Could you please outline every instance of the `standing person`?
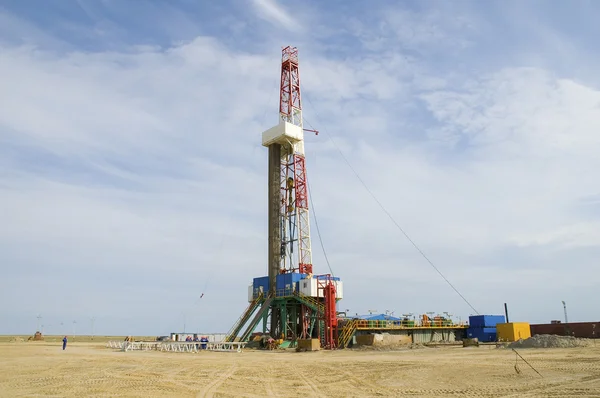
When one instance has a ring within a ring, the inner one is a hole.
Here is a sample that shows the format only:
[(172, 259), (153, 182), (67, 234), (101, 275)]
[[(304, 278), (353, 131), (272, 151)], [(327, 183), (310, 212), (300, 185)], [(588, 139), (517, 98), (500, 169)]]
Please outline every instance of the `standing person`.
[(67, 340), (68, 342), (67, 336), (65, 336), (62, 341), (63, 341), (63, 344), (62, 349), (65, 350), (67, 345)]

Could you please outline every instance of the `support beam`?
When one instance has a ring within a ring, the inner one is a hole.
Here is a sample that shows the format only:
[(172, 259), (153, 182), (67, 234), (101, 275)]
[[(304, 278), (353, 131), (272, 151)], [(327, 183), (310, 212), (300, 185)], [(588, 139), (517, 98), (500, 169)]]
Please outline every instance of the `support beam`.
[[(274, 143), (268, 146), (269, 153), (268, 160), (268, 264), (269, 286), (269, 292), (271, 296), (275, 296), (276, 284), (276, 277), (280, 271), (282, 238), (281, 231), (281, 197), (280, 183), (281, 179), (281, 144)], [(280, 333), (280, 315), (278, 311), (272, 311), (271, 316), (271, 336), (275, 338), (278, 337), (273, 333)]]

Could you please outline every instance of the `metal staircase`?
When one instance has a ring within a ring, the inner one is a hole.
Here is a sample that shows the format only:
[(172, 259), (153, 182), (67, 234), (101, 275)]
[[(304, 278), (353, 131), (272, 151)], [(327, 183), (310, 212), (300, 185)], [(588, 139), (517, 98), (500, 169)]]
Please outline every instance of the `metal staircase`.
[(268, 297), (262, 304), (260, 309), (255, 315), (251, 322), (248, 325), (246, 329), (240, 338), (240, 341), (243, 342), (247, 341), (250, 337), (256, 326), (264, 315), (266, 311), (268, 311), (271, 305), (272, 298)]
[(308, 306), (319, 313), (319, 314), (323, 314), (325, 310), (325, 307), (323, 303), (316, 298), (314, 297), (304, 295), (298, 292), (294, 292), (294, 297), (303, 304), (307, 305)]
[(339, 335), (338, 342), (338, 346), (341, 348), (346, 348), (352, 337), (357, 330), (358, 322), (356, 319), (352, 319), (346, 324)]
[(259, 295), (249, 304), (247, 308), (233, 326), (227, 334), (224, 340), (226, 342), (234, 342), (238, 334), (250, 318), (255, 311), (260, 305), (263, 300), (263, 294), (259, 292)]

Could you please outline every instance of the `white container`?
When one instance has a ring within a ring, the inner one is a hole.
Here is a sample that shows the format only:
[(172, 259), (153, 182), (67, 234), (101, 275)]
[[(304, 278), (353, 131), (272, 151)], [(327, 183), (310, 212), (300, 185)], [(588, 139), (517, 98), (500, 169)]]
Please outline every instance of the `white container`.
[(341, 299), (343, 298), (343, 282), (341, 281), (335, 281), (336, 289), (336, 298)]
[(304, 295), (307, 296), (313, 297), (317, 297), (316, 280), (311, 278), (309, 280), (308, 278), (299, 281), (299, 292)]
[(281, 120), (279, 124), (267, 130), (262, 133), (262, 142), (263, 146), (268, 146), (274, 143), (284, 144), (288, 142), (297, 143), (295, 142), (303, 141), (303, 129), (300, 127), (290, 123)]
[[(323, 297), (323, 292), (322, 287), (324, 286), (324, 282), (318, 283), (317, 279), (311, 278), (299, 281), (299, 292), (305, 296), (316, 297)], [(343, 281), (334, 281), (336, 289), (336, 298), (341, 299), (343, 298)], [(321, 287), (321, 289), (318, 288)]]
[(248, 288), (248, 302), (252, 302), (253, 300), (253, 286), (251, 283)]

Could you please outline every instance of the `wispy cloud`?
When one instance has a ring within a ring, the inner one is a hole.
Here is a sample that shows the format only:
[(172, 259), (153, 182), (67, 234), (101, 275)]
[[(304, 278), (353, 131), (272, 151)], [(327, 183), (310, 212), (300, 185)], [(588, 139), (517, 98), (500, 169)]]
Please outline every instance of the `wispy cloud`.
[(276, 0), (252, 0), (255, 9), (260, 17), (268, 21), (293, 32), (297, 32), (301, 30), (301, 26), (298, 21), (293, 18)]

